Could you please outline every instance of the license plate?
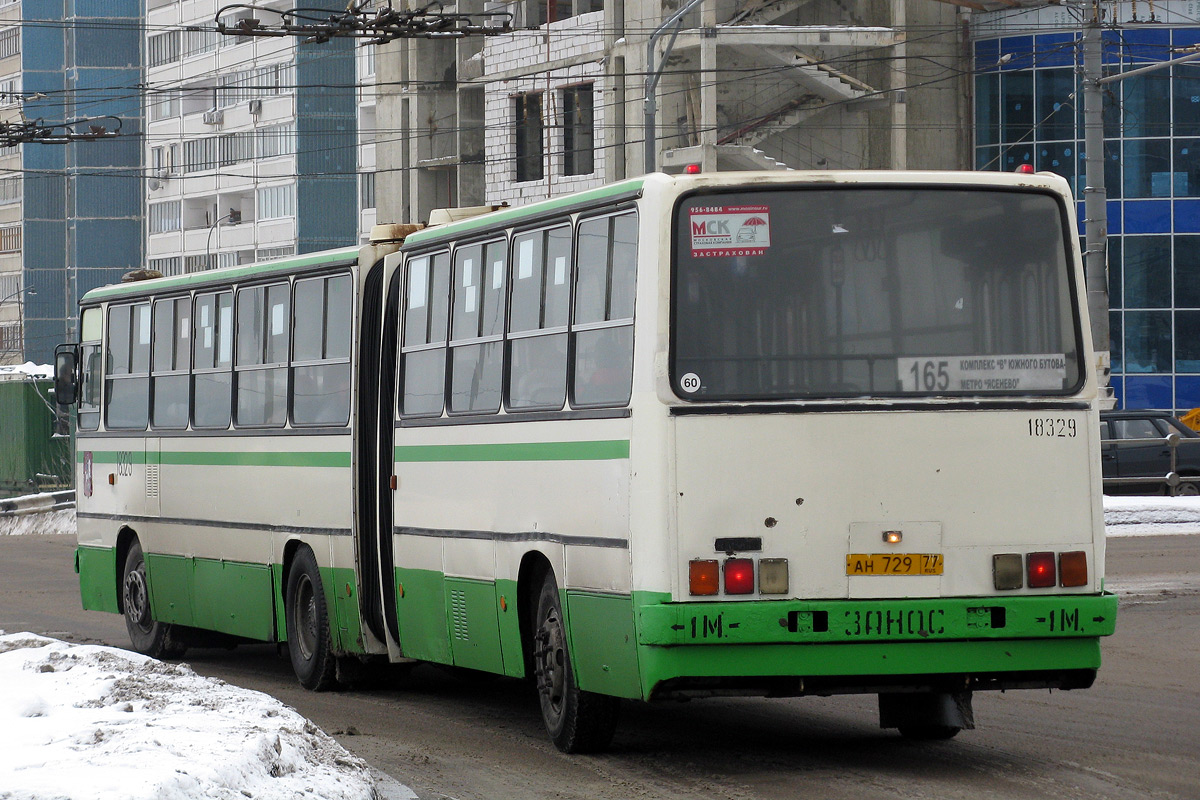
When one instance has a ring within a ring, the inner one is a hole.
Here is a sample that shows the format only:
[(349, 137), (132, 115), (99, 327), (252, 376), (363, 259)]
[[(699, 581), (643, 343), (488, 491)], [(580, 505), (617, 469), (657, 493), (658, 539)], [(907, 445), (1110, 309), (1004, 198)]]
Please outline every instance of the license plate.
[(848, 554), (846, 562), (846, 575), (851, 576), (928, 575), (943, 575), (943, 556), (939, 553), (927, 554), (903, 553), (901, 554)]

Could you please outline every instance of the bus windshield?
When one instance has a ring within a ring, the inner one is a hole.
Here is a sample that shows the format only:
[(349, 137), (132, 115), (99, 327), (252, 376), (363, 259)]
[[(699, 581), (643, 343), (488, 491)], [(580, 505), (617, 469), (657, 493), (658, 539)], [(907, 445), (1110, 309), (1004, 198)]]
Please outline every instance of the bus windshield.
[(672, 381), (678, 397), (695, 400), (769, 400), (821, 397), (1067, 394), (1077, 389), (1082, 379), (1080, 331), (1064, 208), (1052, 193), (1020, 190), (861, 185), (701, 194), (685, 196), (676, 209), (673, 240)]

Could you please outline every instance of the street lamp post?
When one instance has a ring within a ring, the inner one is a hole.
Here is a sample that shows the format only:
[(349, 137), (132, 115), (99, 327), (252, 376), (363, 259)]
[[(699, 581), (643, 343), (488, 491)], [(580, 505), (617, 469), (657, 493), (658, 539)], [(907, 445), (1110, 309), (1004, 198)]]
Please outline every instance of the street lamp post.
[[(11, 293), (0, 299), (0, 306), (2, 306), (14, 297), (25, 296), (36, 296), (36, 290), (32, 287), (25, 287), (17, 291)], [(21, 300), (17, 300), (18, 312), (17, 322), (19, 328), (22, 321), (20, 308), (22, 304)], [(0, 350), (0, 358), (8, 357), (8, 353)]]
[[(211, 252), (212, 234), (220, 225), (224, 221), (228, 221), (232, 224), (237, 224), (241, 222), (241, 212), (236, 209), (230, 208), (227, 214), (217, 219), (209, 228), (206, 246), (206, 269), (211, 267)], [(219, 236), (218, 238), (218, 250), (219, 248)]]

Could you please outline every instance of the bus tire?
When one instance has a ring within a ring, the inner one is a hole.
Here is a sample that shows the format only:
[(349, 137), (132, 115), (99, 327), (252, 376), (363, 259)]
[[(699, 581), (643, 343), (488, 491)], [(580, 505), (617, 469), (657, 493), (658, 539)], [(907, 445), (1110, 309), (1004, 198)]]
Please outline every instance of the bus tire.
[(134, 649), (140, 653), (156, 659), (172, 659), (182, 657), (186, 651), (186, 646), (175, 638), (171, 624), (157, 621), (153, 618), (150, 603), (144, 554), (139, 541), (134, 538), (127, 552), (123, 569), (121, 586), (123, 611), (129, 636)]
[(619, 699), (580, 690), (575, 680), (568, 651), (567, 638), (558, 591), (553, 575), (547, 573), (538, 598), (533, 628), (533, 662), (535, 679), (544, 725), (556, 747), (564, 753), (600, 752), (607, 748), (615, 732), (619, 709)]
[(285, 591), (285, 611), (289, 656), (295, 674), (301, 686), (314, 691), (323, 691), (336, 686), (337, 660), (333, 652), (328, 610), (316, 558), (308, 547), (301, 547), (296, 553), (289, 571)]

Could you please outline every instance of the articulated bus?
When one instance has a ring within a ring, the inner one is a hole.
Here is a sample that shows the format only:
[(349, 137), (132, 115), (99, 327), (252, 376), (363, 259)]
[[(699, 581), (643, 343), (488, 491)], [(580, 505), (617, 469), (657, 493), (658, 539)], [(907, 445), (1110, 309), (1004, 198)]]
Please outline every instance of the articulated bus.
[(614, 735), (621, 701), (732, 695), (878, 694), (881, 725), (913, 738), (947, 738), (973, 725), (974, 691), (1091, 686), (1100, 664), (1100, 638), (1114, 632), (1117, 598), (1105, 590), (1096, 361), (1090, 344), (1075, 212), (1067, 184), (1057, 176), (983, 173), (785, 172), (647, 176), (552, 200), (399, 231), (366, 247), (97, 288), (81, 300), (80, 341), (59, 348), (59, 399), (77, 403), (78, 574), (85, 608), (124, 614), (135, 649), (162, 658), (217, 640), (285, 643), (300, 683), (315, 691), (351, 681), (361, 664), (426, 662), (532, 680), (550, 738), (566, 753), (602, 750)]

